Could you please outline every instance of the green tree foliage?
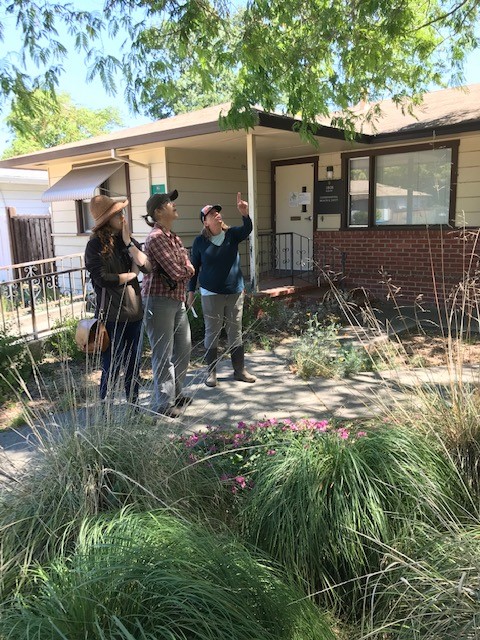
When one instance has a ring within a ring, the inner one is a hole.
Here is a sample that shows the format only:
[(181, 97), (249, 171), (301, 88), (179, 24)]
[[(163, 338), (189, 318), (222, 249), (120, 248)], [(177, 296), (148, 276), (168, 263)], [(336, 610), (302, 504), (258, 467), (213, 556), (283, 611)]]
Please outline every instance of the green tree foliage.
[[(39, 77), (27, 78), (23, 67), (8, 57), (0, 71), (0, 91), (4, 96), (13, 95), (28, 103), (29, 91), (38, 86), (55, 86), (63, 69), (64, 46), (58, 39), (58, 24), (67, 25), (77, 50), (85, 52), (88, 76), (99, 75), (108, 90), (115, 91), (115, 72), (120, 71), (125, 82), (127, 102), (135, 110), (159, 117), (190, 107), (188, 88), (214, 102), (228, 94), (233, 104), (223, 124), (233, 127), (250, 127), (256, 122), (251, 106), (256, 104), (267, 110), (280, 108), (286, 113), (300, 116), (303, 121), (302, 130), (308, 134), (318, 115), (325, 116), (334, 108), (342, 110), (335, 123), (344, 126), (351, 125), (356, 115), (347, 109), (367, 96), (370, 101), (389, 95), (405, 109), (433, 84), (458, 84), (462, 79), (462, 64), (465, 54), (477, 46), (474, 30), (480, 9), (477, 0), (433, 0), (424, 4), (413, 0), (251, 0), (242, 8), (222, 0), (107, 0), (102, 11), (75, 11), (70, 4), (25, 0), (0, 7), (0, 25), (3, 12), (15, 16), (24, 55), (39, 63)], [(123, 41), (116, 56), (103, 52), (101, 42), (121, 36)], [(370, 119), (378, 114), (373, 111), (363, 116)]]
[(5, 151), (2, 157), (6, 158), (102, 134), (122, 125), (119, 110), (110, 108), (94, 110), (83, 107), (76, 106), (68, 94), (61, 94), (57, 97), (44, 90), (38, 89), (30, 94), (29, 109), (25, 111), (23, 101), (15, 99), (12, 103), (12, 109), (6, 120), (7, 125), (15, 136), (11, 144)]

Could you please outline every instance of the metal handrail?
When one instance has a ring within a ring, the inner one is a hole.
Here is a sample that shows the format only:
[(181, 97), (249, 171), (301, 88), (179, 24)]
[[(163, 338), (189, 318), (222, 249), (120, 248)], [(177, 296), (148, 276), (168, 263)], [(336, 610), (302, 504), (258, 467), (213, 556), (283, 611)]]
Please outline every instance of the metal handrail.
[(314, 267), (312, 258), (313, 252), (313, 239), (294, 232), (260, 232), (258, 236), (259, 240), (259, 256), (260, 274), (271, 275), (281, 277), (289, 277), (293, 286), (295, 278), (309, 278), (313, 272)]
[[(35, 339), (51, 331), (55, 322), (61, 323), (68, 315), (81, 317), (86, 314), (87, 282), (83, 253), (78, 253), (59, 257), (0, 267), (0, 278), (5, 276), (5, 272), (16, 272), (19, 276), (0, 281), (0, 330), (29, 339)], [(67, 264), (68, 268), (63, 267)]]

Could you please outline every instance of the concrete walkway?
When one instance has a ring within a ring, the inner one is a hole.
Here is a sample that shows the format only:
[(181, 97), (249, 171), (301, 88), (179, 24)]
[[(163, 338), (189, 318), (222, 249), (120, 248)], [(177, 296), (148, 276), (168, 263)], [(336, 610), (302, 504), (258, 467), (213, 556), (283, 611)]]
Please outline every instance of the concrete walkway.
[[(285, 344), (272, 351), (258, 351), (246, 355), (247, 368), (259, 378), (254, 385), (233, 381), (230, 359), (226, 358), (219, 363), (218, 370), (219, 385), (212, 390), (204, 385), (206, 368), (192, 369), (187, 378), (185, 393), (195, 399), (181, 417), (174, 421), (175, 429), (191, 431), (204, 429), (208, 425), (225, 425), (268, 418), (303, 418), (328, 419), (334, 417), (348, 419), (373, 416), (398, 403), (408, 402), (412, 398), (408, 391), (419, 385), (430, 386), (449, 385), (453, 376), (444, 368), (364, 373), (340, 380), (319, 378), (305, 381), (292, 373), (288, 361), (291, 345)], [(17, 475), (36, 451), (38, 445), (29, 427), (0, 432), (0, 483)], [(52, 425), (86, 424), (88, 408), (82, 410), (74, 416), (70, 413), (57, 414), (48, 419)], [(480, 378), (480, 367), (466, 367), (462, 373), (462, 381), (477, 384)], [(151, 389), (143, 388), (140, 398), (141, 405), (148, 411)]]

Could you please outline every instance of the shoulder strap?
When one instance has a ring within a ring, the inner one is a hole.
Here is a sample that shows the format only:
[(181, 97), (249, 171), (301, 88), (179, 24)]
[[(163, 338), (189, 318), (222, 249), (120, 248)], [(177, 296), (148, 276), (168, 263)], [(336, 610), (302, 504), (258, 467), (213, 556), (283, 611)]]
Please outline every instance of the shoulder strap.
[(100, 306), (99, 310), (98, 319), (103, 322), (104, 321), (105, 311), (105, 304), (106, 290), (103, 286), (102, 291)]

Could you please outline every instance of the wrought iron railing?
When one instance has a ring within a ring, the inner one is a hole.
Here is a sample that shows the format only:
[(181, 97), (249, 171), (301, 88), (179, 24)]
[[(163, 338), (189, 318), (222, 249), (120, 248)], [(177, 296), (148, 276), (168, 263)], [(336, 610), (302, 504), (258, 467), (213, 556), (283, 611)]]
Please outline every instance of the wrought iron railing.
[(313, 250), (313, 240), (299, 234), (291, 232), (281, 233), (259, 232), (259, 267), (260, 275), (289, 278), (293, 284), (295, 278), (311, 280), (314, 271)]
[(85, 313), (89, 287), (84, 266), (84, 253), (79, 253), (55, 258), (0, 267), (0, 329), (27, 339), (35, 339), (51, 331), (54, 325), (62, 323), (67, 316), (82, 317)]

